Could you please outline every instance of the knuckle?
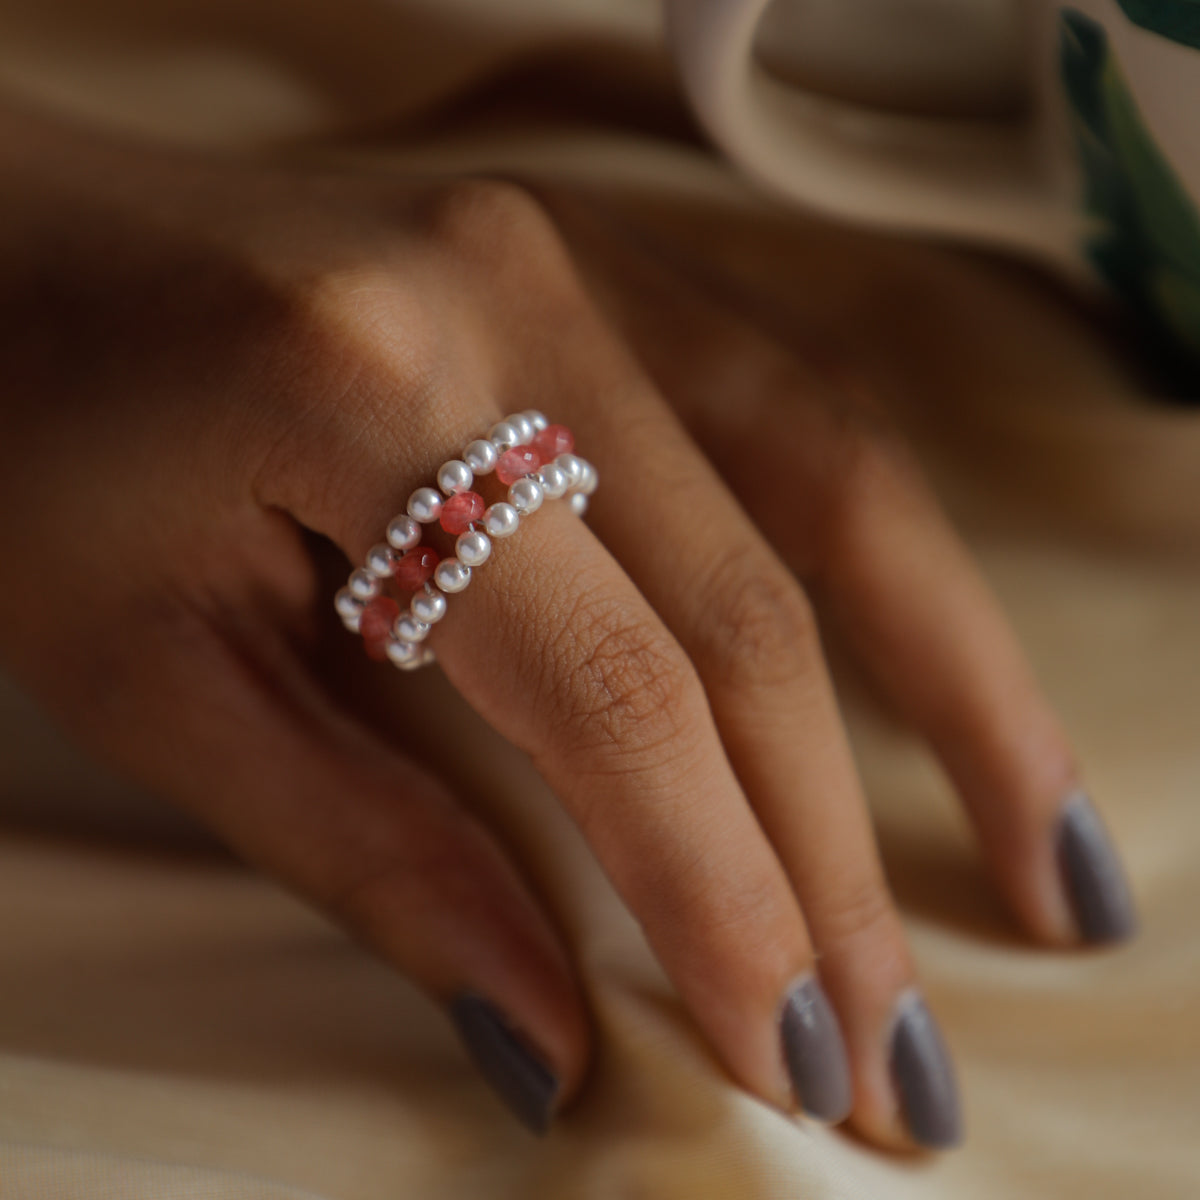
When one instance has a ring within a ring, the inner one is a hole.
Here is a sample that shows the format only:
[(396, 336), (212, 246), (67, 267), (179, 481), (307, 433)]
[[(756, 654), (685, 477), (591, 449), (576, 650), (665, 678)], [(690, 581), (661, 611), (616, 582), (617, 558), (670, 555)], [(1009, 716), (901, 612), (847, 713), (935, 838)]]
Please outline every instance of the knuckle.
[(343, 511), (342, 492), (356, 488), (364, 446), (377, 457), (405, 465), (439, 418), (434, 401), (442, 383), (435, 365), (446, 358), (439, 348), (437, 331), (404, 291), (369, 268), (347, 267), (295, 282), (290, 299), (293, 315), (289, 323), (287, 369), (279, 371), (253, 434), (255, 454), (251, 478), (251, 492), (260, 502), (307, 514)]
[(532, 247), (557, 247), (557, 232), (547, 211), (531, 191), (511, 180), (491, 177), (465, 177), (440, 184), (430, 192), (424, 203), (421, 223), (422, 231), (429, 241), (451, 252), (491, 261), (508, 253), (527, 255)]
[(819, 653), (819, 632), (811, 604), (787, 570), (751, 545), (725, 551), (713, 565), (701, 591), (715, 598), (703, 649), (707, 664), (722, 686), (736, 688), (768, 686), (792, 680), (809, 668)]
[(830, 507), (835, 514), (852, 513), (875, 506), (881, 501), (891, 501), (913, 487), (920, 476), (914, 460), (897, 432), (882, 420), (858, 421), (840, 433), (831, 461), (836, 464), (829, 477)]
[(555, 705), (575, 747), (605, 754), (616, 753), (630, 768), (651, 759), (664, 766), (671, 748), (688, 735), (699, 684), (681, 650), (667, 633), (615, 603), (580, 603), (551, 648), (557, 692)]
[(435, 898), (437, 903), (455, 907), (460, 911), (478, 910), (481, 892), (486, 893), (486, 878), (475, 861), (459, 847), (447, 841), (434, 845), (398, 846), (380, 855), (365, 855), (353, 871), (322, 889), (319, 899), (329, 914), (346, 927), (360, 931), (377, 940), (384, 934), (393, 934), (398, 913), (419, 911)]
[(884, 945), (902, 940), (898, 917), (886, 887), (881, 880), (871, 878), (856, 882), (825, 898), (819, 906), (820, 937), (823, 947), (839, 947), (843, 945), (866, 942)]

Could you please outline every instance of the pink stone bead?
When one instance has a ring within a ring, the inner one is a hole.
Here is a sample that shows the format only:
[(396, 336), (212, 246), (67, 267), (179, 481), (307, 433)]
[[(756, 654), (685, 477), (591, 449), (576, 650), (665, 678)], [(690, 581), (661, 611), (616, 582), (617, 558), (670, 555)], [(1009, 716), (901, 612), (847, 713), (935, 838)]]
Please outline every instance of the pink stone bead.
[(400, 559), (392, 578), (398, 588), (405, 591), (417, 591), (431, 578), (440, 558), (436, 551), (426, 546), (418, 546), (404, 554)]
[(449, 498), (443, 505), (440, 518), (441, 527), (450, 534), (457, 536), (467, 531), (471, 523), (480, 520), (486, 507), (482, 496), (473, 491), (462, 491)]
[(496, 474), (501, 483), (509, 485), (539, 469), (543, 463), (543, 457), (534, 446), (525, 445), (512, 448), (501, 455), (497, 463)]
[(382, 661), (386, 659), (385, 647), (391, 626), (401, 610), (399, 604), (389, 596), (378, 596), (363, 608), (360, 621), (360, 632), (364, 640), (367, 656), (376, 661)]
[(551, 424), (537, 434), (534, 439), (532, 445), (541, 455), (544, 462), (551, 462), (558, 454), (573, 452), (575, 444), (574, 436), (568, 427), (560, 424)]

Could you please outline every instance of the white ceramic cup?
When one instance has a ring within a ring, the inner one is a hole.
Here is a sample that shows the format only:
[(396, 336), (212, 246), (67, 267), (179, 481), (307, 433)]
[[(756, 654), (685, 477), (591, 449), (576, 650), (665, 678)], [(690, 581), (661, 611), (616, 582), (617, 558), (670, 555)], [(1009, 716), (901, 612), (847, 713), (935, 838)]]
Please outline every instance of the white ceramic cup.
[[(773, 0), (683, 0), (664, 0), (668, 40), (692, 107), (715, 142), (748, 174), (777, 194), (840, 217), (882, 227), (986, 243), (1031, 254), (1078, 280), (1106, 280), (1189, 349), (1200, 353), (1200, 126), (1200, 0), (850, 0)], [(872, 71), (882, 78), (891, 53), (907, 60), (909, 94), (895, 103), (854, 101), (798, 85), (785, 64), (804, 60), (803, 34), (840, 20), (841, 59), (856, 65), (855, 89), (862, 93)], [(914, 71), (928, 75), (938, 90), (910, 104)]]

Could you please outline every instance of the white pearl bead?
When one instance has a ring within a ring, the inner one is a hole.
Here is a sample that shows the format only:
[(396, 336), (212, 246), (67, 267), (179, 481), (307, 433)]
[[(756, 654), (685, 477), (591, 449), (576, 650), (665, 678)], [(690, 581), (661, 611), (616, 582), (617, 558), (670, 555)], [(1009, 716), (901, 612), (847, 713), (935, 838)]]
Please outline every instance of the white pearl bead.
[(343, 626), (349, 631), (356, 634), (361, 633), (361, 621), (362, 617), (361, 610), (350, 617), (342, 617)]
[(471, 574), (470, 568), (455, 558), (449, 557), (441, 560), (435, 569), (434, 578), (437, 587), (444, 592), (452, 594), (463, 591), (470, 584)]
[(530, 444), (537, 432), (531, 420), (523, 413), (516, 413), (505, 418), (506, 423), (510, 424), (517, 432), (520, 445)]
[(428, 625), (434, 624), (442, 619), (447, 609), (447, 602), (445, 596), (439, 591), (429, 589), (415, 594), (410, 604), (410, 611), (416, 619)]
[(366, 560), (367, 569), (374, 575), (381, 578), (391, 577), (394, 573), (398, 558), (394, 550), (385, 543), (379, 543), (371, 548), (368, 552)]
[(519, 526), (519, 515), (517, 511), (512, 505), (505, 502), (499, 502), (490, 506), (485, 512), (483, 518), (483, 524), (486, 531), (492, 538), (505, 538), (516, 532)]
[(414, 643), (422, 641), (429, 634), (430, 625), (417, 619), (410, 615), (401, 615), (394, 621), (392, 629), (393, 635), (402, 641)]
[(582, 517), (586, 512), (588, 507), (588, 497), (582, 493), (575, 493), (570, 498), (568, 503), (572, 512), (578, 516)]
[(371, 572), (362, 568), (358, 568), (349, 576), (348, 587), (352, 594), (358, 598), (365, 601), (370, 600), (379, 594), (381, 586), (378, 578)]
[(486, 562), (490, 556), (492, 547), (490, 539), (484, 533), (476, 531), (469, 531), (457, 537), (456, 546), (456, 554), (459, 560), (468, 567), (477, 567)]
[(508, 421), (501, 421), (492, 426), (488, 433), (488, 438), (499, 452), (507, 451), (520, 443), (519, 431)]
[(589, 461), (583, 460), (584, 472), (579, 489), (585, 495), (592, 495), (595, 491), (598, 485), (598, 474), (594, 466)]
[(566, 473), (557, 463), (551, 462), (542, 467), (535, 477), (540, 482), (546, 497), (556, 499), (564, 495), (568, 488), (570, 482)]
[(438, 488), (444, 493), (450, 495), (471, 489), (474, 479), (473, 471), (466, 462), (459, 460), (449, 460), (440, 467), (437, 476)]
[(421, 657), (421, 648), (416, 643), (401, 641), (391, 638), (386, 643), (385, 651), (390, 661), (398, 667), (407, 668), (418, 663)]
[(427, 647), (418, 647), (419, 653), (414, 659), (401, 665), (401, 669), (405, 671), (413, 671), (418, 669), (435, 661), (434, 653)]
[(349, 587), (344, 587), (337, 592), (334, 599), (335, 610), (344, 620), (359, 617), (364, 606), (364, 601), (353, 594)]
[(443, 497), (436, 489), (429, 487), (422, 487), (415, 490), (409, 498), (407, 508), (408, 514), (415, 520), (423, 524), (435, 522), (440, 515), (443, 504)]
[(523, 415), (530, 420), (537, 432), (541, 431), (548, 427), (549, 421), (539, 410), (531, 409), (524, 411)]
[(466, 448), (463, 454), (463, 459), (470, 470), (476, 475), (484, 475), (494, 471), (499, 455), (496, 446), (487, 440), (479, 439), (470, 443)]
[(584, 465), (582, 459), (571, 453), (558, 454), (554, 463), (564, 470), (568, 477), (570, 489), (578, 488), (583, 479)]
[(386, 531), (386, 537), (389, 544), (397, 550), (404, 551), (415, 547), (420, 541), (422, 537), (422, 531), (417, 521), (407, 514), (402, 514), (394, 518), (389, 524)]
[(544, 496), (541, 484), (532, 476), (528, 476), (515, 481), (508, 490), (508, 501), (521, 515), (534, 512), (541, 506)]

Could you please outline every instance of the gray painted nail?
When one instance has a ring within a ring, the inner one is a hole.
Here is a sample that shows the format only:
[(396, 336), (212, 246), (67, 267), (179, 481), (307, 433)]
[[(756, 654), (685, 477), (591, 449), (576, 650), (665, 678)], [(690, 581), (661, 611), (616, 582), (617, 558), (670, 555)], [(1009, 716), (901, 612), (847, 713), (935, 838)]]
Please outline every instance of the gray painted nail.
[(1132, 898), (1118, 857), (1094, 807), (1085, 793), (1077, 791), (1065, 801), (1057, 835), (1057, 861), (1081, 936), (1092, 944), (1127, 939), (1136, 931), (1137, 921)]
[(899, 1000), (891, 1047), (891, 1073), (900, 1099), (902, 1112), (910, 1134), (917, 1143), (932, 1148), (947, 1148), (961, 1143), (963, 1134), (959, 1097), (952, 1061), (938, 1026), (918, 992), (908, 992)]
[(454, 997), (449, 1006), (451, 1016), (463, 1041), (483, 1076), (522, 1123), (534, 1133), (544, 1134), (549, 1127), (560, 1082), (543, 1061), (519, 1035), (494, 1006), (477, 994), (465, 991)]
[(849, 1066), (839, 1025), (827, 998), (816, 978), (810, 975), (792, 985), (785, 998), (780, 1021), (785, 1059), (798, 1102), (805, 1113), (823, 1121), (836, 1122), (845, 1118), (851, 1110), (853, 1097)]

